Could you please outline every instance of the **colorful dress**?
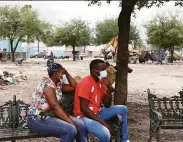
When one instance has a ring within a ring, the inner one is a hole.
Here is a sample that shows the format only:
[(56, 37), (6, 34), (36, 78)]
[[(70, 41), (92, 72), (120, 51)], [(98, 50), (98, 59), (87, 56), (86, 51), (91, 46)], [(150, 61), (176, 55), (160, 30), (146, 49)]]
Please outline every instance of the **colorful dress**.
[(54, 83), (49, 77), (43, 77), (42, 81), (39, 83), (35, 91), (33, 92), (32, 97), (32, 103), (29, 109), (29, 115), (38, 115), (42, 114), (47, 115), (51, 115), (51, 116), (55, 114), (51, 111), (49, 106), (46, 100), (44, 93), (44, 88), (47, 87), (51, 87), (55, 89), (56, 93), (57, 100), (60, 101), (62, 96), (62, 92), (61, 87), (62, 89), (62, 84), (60, 83), (59, 82), (56, 86)]

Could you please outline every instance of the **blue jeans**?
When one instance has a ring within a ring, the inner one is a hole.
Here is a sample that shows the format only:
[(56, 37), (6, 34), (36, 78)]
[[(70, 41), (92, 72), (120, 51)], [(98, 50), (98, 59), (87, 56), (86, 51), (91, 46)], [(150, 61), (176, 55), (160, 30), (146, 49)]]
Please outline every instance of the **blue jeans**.
[(28, 116), (27, 121), (28, 126), (31, 131), (31, 132), (43, 134), (55, 137), (60, 138), (60, 142), (73, 142), (75, 138), (77, 142), (87, 142), (87, 133), (85, 125), (83, 121), (74, 117), (71, 116), (71, 118), (75, 124), (78, 130), (78, 134), (76, 129), (73, 125), (66, 122), (60, 119), (54, 117), (48, 116), (45, 118), (41, 118), (40, 116), (32, 115), (33, 116)]
[[(127, 116), (127, 107), (122, 105), (115, 105), (108, 108), (102, 108), (98, 116), (105, 120), (106, 120), (114, 116), (115, 115), (121, 115), (123, 120), (122, 123), (121, 136), (121, 141), (124, 141), (129, 139), (128, 137), (128, 133)], [(98, 137), (99, 141), (100, 142), (110, 142), (110, 138), (111, 136), (109, 130), (104, 126), (97, 121), (89, 119), (90, 118), (84, 117), (82, 119), (84, 122), (89, 133), (93, 134), (94, 136)]]

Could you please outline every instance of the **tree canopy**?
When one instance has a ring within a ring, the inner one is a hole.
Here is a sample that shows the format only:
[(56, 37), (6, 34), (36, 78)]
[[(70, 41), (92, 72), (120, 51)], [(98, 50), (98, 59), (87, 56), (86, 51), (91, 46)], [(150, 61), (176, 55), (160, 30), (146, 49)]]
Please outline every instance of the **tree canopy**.
[(173, 52), (175, 46), (179, 46), (183, 44), (183, 25), (182, 21), (179, 20), (177, 16), (168, 15), (170, 16), (168, 16), (164, 14), (158, 14), (151, 20), (146, 24), (147, 36), (148, 37), (147, 41), (148, 43), (156, 46), (160, 49), (170, 48)]
[[(118, 27), (119, 31), (118, 42), (118, 48), (116, 66), (117, 70), (115, 86), (114, 104), (126, 104), (127, 100), (128, 88), (128, 82), (127, 84), (128, 76), (128, 59), (129, 55), (128, 48), (130, 30), (131, 16), (137, 9), (139, 10), (144, 7), (150, 8), (154, 5), (158, 6), (158, 7), (162, 6), (165, 2), (169, 2), (169, 0), (125, 0), (121, 0), (119, 1), (121, 8), (122, 6), (121, 11), (118, 18)], [(92, 4), (96, 4), (100, 5), (102, 1), (98, 0), (88, 0), (89, 2), (89, 4), (87, 5), (91, 6)], [(178, 0), (175, 1), (175, 6), (183, 6), (183, 2)], [(105, 0), (109, 3), (113, 0)]]
[[(117, 18), (109, 18), (111, 19), (106, 19), (103, 21), (101, 21), (96, 24), (95, 31), (95, 36), (96, 36), (95, 40), (96, 44), (104, 44), (108, 43), (111, 39), (117, 36), (119, 32)], [(142, 45), (142, 42), (140, 38), (139, 32), (136, 26), (135, 25), (131, 25), (130, 28), (130, 32), (129, 43), (132, 44), (134, 43), (137, 47), (137, 45), (141, 46)], [(141, 45), (139, 45), (140, 43)]]
[(47, 29), (49, 28), (45, 26), (47, 25), (39, 19), (38, 16), (37, 12), (32, 10), (32, 6), (30, 5), (26, 5), (22, 7), (14, 6), (13, 7), (7, 6), (0, 6), (0, 37), (6, 39), (8, 39), (10, 42), (11, 53), (12, 57), (12, 61), (14, 61), (14, 54), (18, 45), (18, 44), (20, 41), (24, 41), (26, 40), (27, 42), (34, 41), (38, 34), (38, 30), (40, 35), (45, 35), (41, 37), (43, 38), (41, 39), (45, 39), (46, 35), (45, 29)]
[[(91, 30), (88, 23), (86, 21), (79, 19), (74, 19), (70, 21), (65, 23), (61, 26), (56, 28), (56, 30), (54, 34), (54, 38), (51, 44), (60, 45), (72, 46), (73, 48), (73, 52), (74, 54), (75, 52), (75, 47), (86, 46), (86, 45), (90, 45), (91, 39)], [(75, 57), (73, 53), (73, 59), (74, 61), (75, 59)]]

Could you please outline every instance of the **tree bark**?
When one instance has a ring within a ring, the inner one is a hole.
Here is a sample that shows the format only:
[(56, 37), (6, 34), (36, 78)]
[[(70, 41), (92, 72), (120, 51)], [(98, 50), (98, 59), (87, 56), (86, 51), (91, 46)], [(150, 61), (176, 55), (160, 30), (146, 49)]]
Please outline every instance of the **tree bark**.
[(10, 46), (11, 50), (12, 62), (16, 61), (15, 60), (15, 56), (14, 55), (16, 50), (19, 43), (22, 38), (22, 36), (20, 36), (16, 43), (15, 47), (13, 47), (13, 44), (14, 40), (12, 39), (10, 39)]
[(73, 46), (73, 61), (75, 61), (75, 46)]
[(38, 53), (39, 51), (39, 37), (38, 39)]
[(13, 39), (10, 39), (10, 43), (11, 55), (11, 59), (13, 63), (15, 60), (14, 54), (15, 52), (13, 49)]
[(174, 51), (174, 47), (175, 46), (171, 47), (171, 60), (173, 64), (173, 60), (174, 56), (173, 58)]
[(128, 54), (129, 54), (128, 50), (129, 36), (130, 28), (131, 14), (133, 10), (134, 5), (136, 4), (137, 0), (122, 0), (122, 10), (120, 13), (118, 20), (119, 33), (118, 42), (117, 60), (116, 63), (117, 72), (116, 77), (115, 91), (114, 104), (119, 105), (120, 104), (126, 105), (127, 100), (128, 88), (127, 84), (128, 72)]
[(86, 47), (85, 45), (84, 48), (84, 52), (85, 54)]

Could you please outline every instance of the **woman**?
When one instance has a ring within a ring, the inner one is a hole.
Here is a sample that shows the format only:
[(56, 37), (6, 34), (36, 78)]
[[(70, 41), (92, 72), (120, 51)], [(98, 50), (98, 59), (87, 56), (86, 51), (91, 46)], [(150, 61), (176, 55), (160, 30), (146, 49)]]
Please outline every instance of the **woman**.
[[(73, 92), (75, 89), (77, 84), (75, 81), (67, 71), (61, 65), (57, 63), (52, 63), (48, 68), (48, 73), (49, 77), (44, 77), (34, 93), (33, 92), (32, 99), (33, 97), (32, 103), (30, 107), (29, 114), (27, 121), (28, 126), (32, 133), (33, 132), (43, 134), (60, 138), (60, 141), (65, 142), (73, 142), (75, 138), (77, 142), (86, 142), (87, 140), (87, 131), (86, 131), (84, 123), (79, 119), (70, 116), (70, 118), (60, 105), (59, 102), (61, 99), (62, 95), (62, 91), (65, 92)], [(64, 81), (66, 77), (67, 77), (69, 84), (63, 84)]]

